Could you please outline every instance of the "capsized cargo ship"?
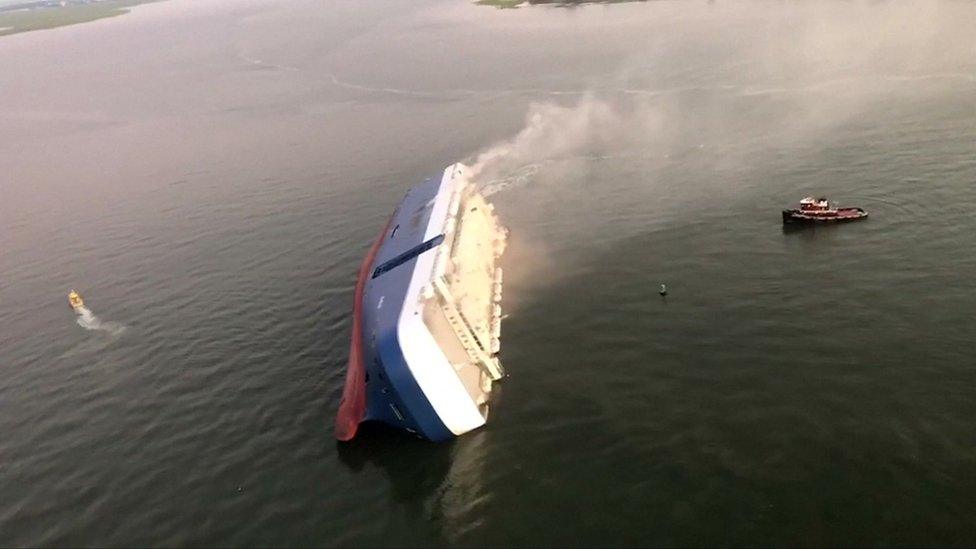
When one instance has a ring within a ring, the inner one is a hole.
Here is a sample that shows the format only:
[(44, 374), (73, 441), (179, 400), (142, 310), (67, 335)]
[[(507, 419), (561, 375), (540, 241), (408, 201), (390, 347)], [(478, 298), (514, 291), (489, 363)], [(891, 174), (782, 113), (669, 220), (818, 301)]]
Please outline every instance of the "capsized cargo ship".
[(467, 167), (459, 163), (447, 167), (442, 174), (410, 189), (361, 263), (355, 290), (349, 358), (344, 389), (335, 424), (335, 438), (345, 441), (353, 439), (362, 421), (380, 421), (433, 441), (446, 440), (480, 427), (486, 422), (493, 383), (505, 376), (499, 358), (503, 272), (497, 263), (506, 246), (507, 230), (500, 225), (493, 207), (467, 179)]

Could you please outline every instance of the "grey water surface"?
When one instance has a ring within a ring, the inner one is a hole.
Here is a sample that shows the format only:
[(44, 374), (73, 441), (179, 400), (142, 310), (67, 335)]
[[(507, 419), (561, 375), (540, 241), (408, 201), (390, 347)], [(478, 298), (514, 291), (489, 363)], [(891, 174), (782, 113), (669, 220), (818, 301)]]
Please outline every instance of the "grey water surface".
[[(124, 17), (0, 38), (0, 545), (761, 545), (976, 544), (976, 215), (976, 4), (969, 2), (657, 2), (500, 10), (463, 1), (170, 1), (138, 7)], [(348, 446), (334, 443), (331, 427), (343, 381), (354, 279), (360, 258), (407, 188), (458, 159), (471, 162), (510, 232), (501, 358), (507, 370), (486, 427), (447, 444), (430, 444), (374, 426)], [(868, 221), (784, 232), (779, 211), (810, 193), (869, 210)], [(95, 318), (80, 323), (65, 301), (69, 288), (79, 290)]]

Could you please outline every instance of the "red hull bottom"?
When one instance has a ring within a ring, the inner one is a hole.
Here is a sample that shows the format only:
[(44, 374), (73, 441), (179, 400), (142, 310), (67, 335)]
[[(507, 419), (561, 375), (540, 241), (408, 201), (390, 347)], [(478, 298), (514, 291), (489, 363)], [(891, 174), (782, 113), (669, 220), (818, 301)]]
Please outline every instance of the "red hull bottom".
[(341, 441), (348, 441), (355, 437), (359, 425), (365, 416), (366, 405), (365, 372), (362, 350), (362, 298), (369, 272), (389, 226), (389, 221), (373, 244), (360, 266), (355, 290), (352, 323), (352, 331), (346, 377), (342, 396), (335, 421), (335, 438)]

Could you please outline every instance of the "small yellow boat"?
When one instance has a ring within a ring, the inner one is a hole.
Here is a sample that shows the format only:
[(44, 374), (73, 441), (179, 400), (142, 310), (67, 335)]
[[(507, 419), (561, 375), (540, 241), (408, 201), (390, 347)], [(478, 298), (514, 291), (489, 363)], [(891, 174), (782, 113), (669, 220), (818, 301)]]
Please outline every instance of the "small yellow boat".
[(80, 295), (75, 290), (71, 290), (68, 296), (69, 305), (76, 311), (84, 307), (84, 303)]

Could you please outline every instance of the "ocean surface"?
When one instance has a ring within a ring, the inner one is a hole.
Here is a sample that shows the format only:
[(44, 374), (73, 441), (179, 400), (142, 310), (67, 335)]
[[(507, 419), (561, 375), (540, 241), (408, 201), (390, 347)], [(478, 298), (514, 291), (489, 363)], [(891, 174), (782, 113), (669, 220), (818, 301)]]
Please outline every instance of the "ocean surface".
[[(199, 546), (444, 545), (973, 545), (976, 541), (976, 44), (974, 2), (658, 2), (501, 10), (464, 1), (169, 1), (112, 20), (0, 38), (0, 545)], [(344, 377), (354, 279), (362, 255), (407, 188), (458, 159), (479, 166), (479, 179), (512, 234), (507, 256), (501, 357), (509, 375), (499, 387), (487, 427), (448, 443), (432, 444), (374, 426), (346, 446), (333, 441), (332, 424)], [(869, 210), (868, 221), (785, 232), (779, 211), (809, 194)], [(91, 315), (79, 319), (65, 303), (72, 287), (84, 296)]]

